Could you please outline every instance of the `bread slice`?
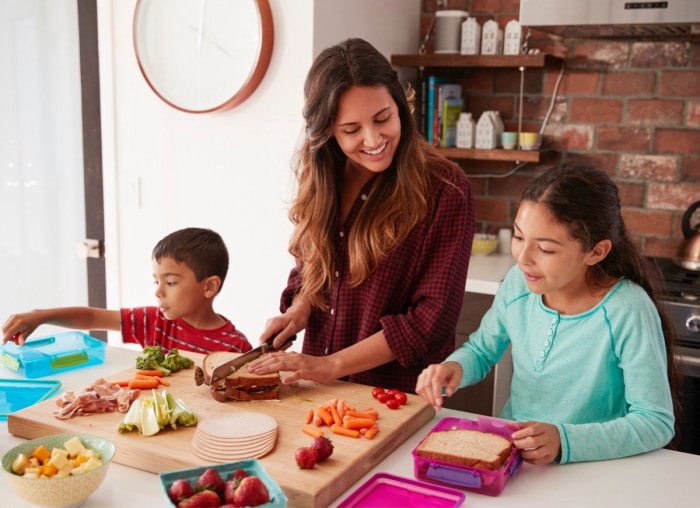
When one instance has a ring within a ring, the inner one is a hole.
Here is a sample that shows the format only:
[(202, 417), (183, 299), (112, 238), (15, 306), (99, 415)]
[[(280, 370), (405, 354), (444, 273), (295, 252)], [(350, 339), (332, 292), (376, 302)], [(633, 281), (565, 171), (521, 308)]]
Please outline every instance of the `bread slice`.
[(224, 363), (239, 356), (239, 353), (218, 351), (210, 353), (204, 357), (202, 365), (203, 382), (210, 385), (212, 396), (219, 401), (223, 401), (231, 399), (238, 400), (256, 400), (279, 399), (280, 376), (278, 372), (261, 375), (251, 373), (245, 365), (229, 376), (211, 384), (211, 380), (214, 369)]
[(416, 454), (419, 456), (459, 465), (488, 470), (499, 470), (504, 466), (511, 454), (512, 443), (506, 438), (497, 434), (475, 430), (459, 429), (431, 432), (416, 449)]

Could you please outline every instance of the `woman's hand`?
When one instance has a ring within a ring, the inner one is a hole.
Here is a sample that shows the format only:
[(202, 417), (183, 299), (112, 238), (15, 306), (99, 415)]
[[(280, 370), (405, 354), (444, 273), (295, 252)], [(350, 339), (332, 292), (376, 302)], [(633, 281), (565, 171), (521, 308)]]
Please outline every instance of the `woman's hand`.
[(2, 327), (3, 338), (2, 343), (4, 344), (10, 341), (15, 341), (20, 345), (24, 345), (26, 340), (42, 322), (35, 312), (29, 312), (10, 315)]
[(268, 320), (264, 329), (260, 337), (261, 344), (271, 337), (275, 337), (272, 345), (274, 349), (282, 347), (288, 339), (306, 328), (311, 312), (311, 306), (303, 300), (296, 298), (293, 303), (284, 314), (282, 314)]
[(521, 428), (512, 434), (512, 438), (515, 446), (521, 450), (521, 455), (523, 460), (534, 465), (548, 464), (554, 461), (559, 454), (561, 445), (559, 432), (556, 426), (548, 423), (530, 421), (520, 424)]
[(275, 352), (263, 356), (259, 359), (252, 362), (249, 367), (249, 371), (255, 374), (264, 374), (272, 372), (285, 371), (291, 372), (290, 376), (286, 376), (282, 379), (284, 384), (290, 384), (303, 379), (313, 381), (320, 383), (327, 383), (333, 381), (341, 376), (336, 375), (335, 363), (331, 356), (323, 357), (319, 357), (293, 352)]
[(442, 408), (443, 402), (443, 396), (449, 397), (453, 395), (458, 387), (462, 377), (462, 368), (460, 364), (456, 362), (447, 362), (439, 364), (432, 364), (425, 368), (419, 376), (416, 385), (416, 392), (420, 395), (438, 411)]

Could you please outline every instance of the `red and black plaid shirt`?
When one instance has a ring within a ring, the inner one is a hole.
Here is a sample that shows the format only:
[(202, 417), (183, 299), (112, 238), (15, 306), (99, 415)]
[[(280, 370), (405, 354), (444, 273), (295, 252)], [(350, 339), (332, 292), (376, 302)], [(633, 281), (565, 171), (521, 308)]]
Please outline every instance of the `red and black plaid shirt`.
[[(338, 230), (335, 252), (338, 258), (336, 277), (332, 286), (329, 311), (314, 308), (304, 335), (303, 353), (318, 356), (330, 355), (370, 336), (382, 329), (396, 360), (370, 370), (351, 375), (345, 380), (372, 386), (391, 387), (414, 393), (417, 377), (428, 364), (442, 362), (454, 349), (456, 325), (462, 305), (475, 222), (474, 203), (470, 184), (462, 170), (450, 161), (439, 159), (433, 162), (453, 185), (442, 182), (438, 185), (433, 208), (427, 215), (359, 287), (350, 287), (346, 236), (367, 196), (364, 189), (344, 223)], [(287, 286), (282, 296), (281, 311), (286, 311), (300, 283), (299, 266), (291, 270)]]

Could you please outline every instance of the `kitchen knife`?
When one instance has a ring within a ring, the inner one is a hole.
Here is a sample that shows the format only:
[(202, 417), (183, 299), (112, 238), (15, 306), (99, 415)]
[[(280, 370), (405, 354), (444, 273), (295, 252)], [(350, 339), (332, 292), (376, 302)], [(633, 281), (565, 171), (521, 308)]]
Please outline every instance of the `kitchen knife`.
[(211, 385), (219, 380), (229, 376), (246, 364), (258, 358), (268, 352), (278, 350), (296, 340), (296, 334), (288, 339), (281, 348), (273, 348), (272, 344), (274, 337), (270, 338), (261, 345), (233, 359), (218, 366), (213, 370), (209, 384)]

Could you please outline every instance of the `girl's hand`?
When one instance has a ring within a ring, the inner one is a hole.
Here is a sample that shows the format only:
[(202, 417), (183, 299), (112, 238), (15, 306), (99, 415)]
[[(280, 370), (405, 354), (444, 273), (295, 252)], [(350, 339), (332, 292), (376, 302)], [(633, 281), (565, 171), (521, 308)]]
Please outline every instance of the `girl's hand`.
[(2, 343), (4, 344), (12, 340), (19, 345), (24, 345), (26, 340), (42, 322), (36, 316), (32, 311), (27, 313), (13, 314), (6, 321), (2, 327), (3, 338)]
[(447, 362), (439, 364), (433, 364), (424, 369), (418, 378), (416, 386), (416, 393), (420, 395), (438, 411), (442, 408), (443, 402), (443, 396), (451, 397), (454, 394), (458, 387), (462, 377), (462, 368), (460, 364), (456, 362)]
[(556, 426), (548, 423), (530, 421), (519, 424), (521, 428), (512, 434), (512, 438), (515, 446), (521, 450), (521, 455), (523, 460), (534, 465), (548, 464), (554, 461), (559, 454), (561, 445), (559, 432)]
[(290, 384), (300, 380), (307, 380), (322, 383), (327, 383), (333, 381), (338, 378), (332, 356), (320, 357), (293, 352), (275, 352), (265, 355), (261, 358), (252, 362), (249, 367), (249, 371), (255, 374), (264, 374), (272, 372), (289, 371), (292, 373), (282, 379), (284, 384)]

